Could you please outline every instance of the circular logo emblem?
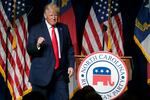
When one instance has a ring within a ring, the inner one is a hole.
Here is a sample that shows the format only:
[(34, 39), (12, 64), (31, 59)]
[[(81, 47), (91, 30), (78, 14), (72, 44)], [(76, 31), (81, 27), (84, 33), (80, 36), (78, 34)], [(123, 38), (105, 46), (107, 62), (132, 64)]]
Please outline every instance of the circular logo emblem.
[(78, 69), (77, 78), (78, 84), (80, 88), (82, 88), (87, 85), (91, 85), (97, 92), (99, 94), (102, 96), (103, 100), (108, 100), (113, 99), (117, 97), (124, 92), (126, 86), (128, 81), (128, 72), (126, 67), (124, 63), (120, 58), (116, 56), (111, 53), (107, 52), (96, 52), (91, 54), (85, 58), (84, 59), (80, 65)]

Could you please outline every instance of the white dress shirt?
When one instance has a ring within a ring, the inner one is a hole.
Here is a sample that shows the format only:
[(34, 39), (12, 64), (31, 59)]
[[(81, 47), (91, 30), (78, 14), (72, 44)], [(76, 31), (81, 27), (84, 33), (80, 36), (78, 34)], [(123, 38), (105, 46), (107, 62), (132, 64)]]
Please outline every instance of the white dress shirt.
[[(60, 44), (59, 33), (57, 27), (54, 28), (55, 31), (58, 45), (59, 58), (61, 58), (60, 48)], [(51, 41), (52, 39), (52, 26), (45, 20), (47, 27), (50, 35)]]

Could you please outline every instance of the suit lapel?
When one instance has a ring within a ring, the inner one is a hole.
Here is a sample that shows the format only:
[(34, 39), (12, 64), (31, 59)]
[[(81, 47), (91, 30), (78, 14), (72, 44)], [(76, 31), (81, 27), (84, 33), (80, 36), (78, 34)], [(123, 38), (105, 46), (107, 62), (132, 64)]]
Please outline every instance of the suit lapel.
[(52, 46), (52, 43), (49, 32), (45, 22), (44, 20), (41, 24), (42, 32), (43, 32), (42, 35), (44, 36), (46, 41), (44, 42), (46, 42), (51, 45), (49, 46)]
[[(42, 31), (45, 38), (48, 44), (50, 44), (50, 46), (52, 46), (52, 42), (50, 37), (48, 29), (44, 20), (41, 24)], [(60, 43), (60, 50), (62, 53), (63, 41), (63, 31), (61, 26), (57, 24), (56, 26), (58, 30)]]
[(63, 43), (63, 31), (61, 26), (59, 25), (57, 25), (59, 35), (60, 45), (60, 51), (62, 51)]

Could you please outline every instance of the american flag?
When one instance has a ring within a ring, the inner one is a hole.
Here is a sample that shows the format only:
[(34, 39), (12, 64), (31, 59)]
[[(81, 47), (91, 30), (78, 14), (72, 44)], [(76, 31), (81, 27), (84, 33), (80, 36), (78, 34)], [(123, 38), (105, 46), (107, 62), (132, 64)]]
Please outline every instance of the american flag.
[[(31, 85), (28, 81), (29, 72), (30, 68), (30, 58), (26, 50), (26, 46), (28, 34), (27, 27), (27, 17), (25, 11), (25, 0), (0, 0), (0, 71), (5, 80), (10, 91), (11, 97), (12, 95), (12, 100), (20, 100), (22, 97), (24, 95), (31, 91)], [(13, 24), (10, 23), (13, 22)], [(10, 32), (9, 30), (10, 28)]]
[(90, 13), (87, 20), (85, 24), (85, 27), (83, 35), (82, 46), (82, 53), (86, 55), (87, 54), (97, 51), (105, 50), (107, 51), (111, 51), (111, 52), (120, 56), (122, 56), (124, 55), (123, 44), (123, 40), (122, 23), (121, 14), (119, 10), (119, 7), (118, 0), (94, 0), (91, 8)]

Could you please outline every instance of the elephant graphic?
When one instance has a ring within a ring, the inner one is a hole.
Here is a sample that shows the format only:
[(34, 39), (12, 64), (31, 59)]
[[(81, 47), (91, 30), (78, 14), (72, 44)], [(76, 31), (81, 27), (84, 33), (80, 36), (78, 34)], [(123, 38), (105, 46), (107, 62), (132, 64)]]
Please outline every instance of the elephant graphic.
[(105, 67), (97, 67), (93, 69), (93, 85), (97, 85), (98, 82), (103, 82), (104, 87), (105, 86), (109, 86), (107, 85), (113, 86), (114, 84), (115, 83), (111, 81), (111, 70), (109, 68)]

